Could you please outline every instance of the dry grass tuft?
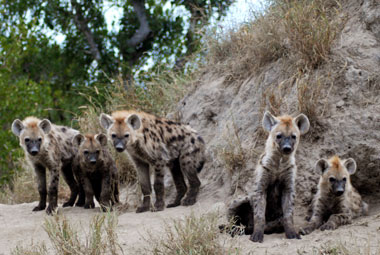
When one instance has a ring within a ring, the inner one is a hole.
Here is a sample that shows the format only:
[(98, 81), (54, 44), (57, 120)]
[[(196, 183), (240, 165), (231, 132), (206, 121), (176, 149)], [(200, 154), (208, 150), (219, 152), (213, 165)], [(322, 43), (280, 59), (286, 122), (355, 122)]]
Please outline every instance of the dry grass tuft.
[(332, 43), (340, 29), (338, 17), (336, 18), (341, 9), (338, 0), (317, 0), (313, 1), (307, 0), (274, 0), (266, 10), (254, 13), (254, 20), (247, 24), (242, 25), (239, 29), (217, 35), (213, 34), (209, 36), (207, 48), (208, 52), (206, 59), (212, 71), (226, 76), (228, 80), (240, 81), (246, 79), (251, 75), (258, 72), (267, 64), (283, 57), (287, 57), (289, 66), (303, 70), (307, 70), (316, 68), (325, 61), (328, 57)]
[(220, 236), (217, 222), (218, 220), (218, 213), (210, 213), (199, 216), (199, 217), (192, 214), (183, 220), (173, 220), (170, 224), (166, 222), (165, 225), (165, 232), (161, 235), (153, 235), (151, 232), (148, 239), (144, 239), (147, 243), (140, 254), (167, 255), (185, 255), (189, 254), (198, 255), (204, 255), (213, 254), (217, 255), (226, 254), (239, 254), (239, 250), (237, 248), (225, 247), (219, 239)]
[[(83, 240), (76, 229), (69, 222), (64, 216), (55, 215), (54, 217), (45, 219), (44, 228), (48, 235), (55, 254), (64, 255), (72, 254), (73, 255), (87, 255), (110, 254), (115, 255), (124, 253), (118, 241), (118, 237), (116, 233), (117, 219), (116, 215), (109, 212), (105, 214), (98, 214), (94, 216), (89, 224), (89, 229)], [(18, 246), (12, 251), (12, 254), (38, 254), (45, 255), (49, 254), (45, 244), (41, 243), (27, 248), (26, 247)]]

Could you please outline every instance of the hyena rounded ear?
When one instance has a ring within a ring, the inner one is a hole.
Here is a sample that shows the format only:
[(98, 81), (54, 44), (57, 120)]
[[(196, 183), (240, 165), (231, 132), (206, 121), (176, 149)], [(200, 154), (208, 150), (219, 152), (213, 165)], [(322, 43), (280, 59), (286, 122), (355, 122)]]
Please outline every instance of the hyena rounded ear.
[(310, 125), (310, 123), (307, 116), (303, 114), (299, 114), (295, 119), (295, 122), (299, 130), (301, 135), (305, 134), (309, 131)]
[(323, 159), (319, 159), (316, 163), (315, 165), (315, 169), (317, 173), (321, 175), (328, 169), (329, 165), (327, 160)]
[(103, 113), (102, 112), (99, 118), (100, 124), (104, 129), (108, 129), (113, 123), (114, 122), (111, 116), (107, 114)]
[(269, 132), (273, 129), (274, 126), (278, 123), (275, 117), (268, 111), (266, 111), (263, 117), (262, 123), (263, 129)]
[(344, 165), (349, 173), (351, 175), (355, 173), (357, 168), (357, 166), (355, 160), (353, 158), (349, 158), (344, 161)]
[(12, 132), (17, 136), (20, 136), (21, 133), (24, 128), (25, 128), (21, 120), (17, 119), (13, 121), (11, 128)]
[(136, 114), (132, 114), (132, 115), (128, 117), (127, 122), (132, 128), (136, 130), (140, 128), (141, 124), (141, 120), (139, 116)]
[(85, 139), (83, 135), (82, 134), (78, 134), (73, 138), (72, 142), (74, 146), (78, 147), (83, 143)]
[(39, 126), (43, 131), (46, 135), (47, 134), (51, 131), (51, 123), (48, 119), (44, 119), (39, 123)]
[(97, 135), (96, 135), (95, 139), (101, 144), (102, 147), (107, 146), (107, 138), (105, 134), (101, 133)]

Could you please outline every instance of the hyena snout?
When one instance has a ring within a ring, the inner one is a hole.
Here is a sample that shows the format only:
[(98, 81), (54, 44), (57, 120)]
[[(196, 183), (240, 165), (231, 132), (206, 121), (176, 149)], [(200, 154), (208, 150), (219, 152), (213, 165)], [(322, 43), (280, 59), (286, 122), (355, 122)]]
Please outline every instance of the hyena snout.
[(292, 138), (288, 137), (285, 138), (284, 137), (280, 143), (280, 148), (282, 152), (282, 153), (287, 154), (291, 154), (293, 152), (294, 148), (294, 144), (292, 140)]
[(35, 156), (39, 153), (41, 145), (41, 141), (37, 140), (29, 140), (31, 139), (27, 140), (27, 138), (25, 141), (27, 148), (28, 153), (32, 155), (33, 156)]
[(334, 185), (333, 186), (334, 193), (336, 196), (340, 196), (344, 194), (345, 190), (345, 183), (342, 181), (335, 181)]
[(123, 152), (126, 148), (126, 142), (127, 142), (125, 137), (121, 138), (117, 137), (114, 133), (112, 136), (112, 138), (114, 147), (117, 151), (118, 152)]

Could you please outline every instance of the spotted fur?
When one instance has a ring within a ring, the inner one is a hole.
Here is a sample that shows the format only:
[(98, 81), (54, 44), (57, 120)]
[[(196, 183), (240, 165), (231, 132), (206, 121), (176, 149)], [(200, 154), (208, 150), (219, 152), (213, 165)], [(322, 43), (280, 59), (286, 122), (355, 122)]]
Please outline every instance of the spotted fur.
[[(116, 150), (120, 152), (125, 151), (131, 156), (138, 170), (138, 177), (144, 198), (141, 205), (138, 207), (136, 212), (143, 212), (150, 209), (151, 186), (149, 168), (153, 170), (155, 175), (154, 188), (156, 199), (154, 206), (151, 210), (156, 211), (163, 210), (165, 206), (164, 199), (164, 185), (163, 180), (164, 174), (163, 170), (167, 167), (170, 169), (176, 188), (177, 194), (173, 202), (167, 206), (172, 207), (180, 205), (190, 205), (194, 204), (201, 184), (197, 174), (202, 168), (205, 161), (204, 151), (205, 147), (203, 139), (189, 126), (174, 122), (164, 118), (160, 118), (143, 112), (129, 111), (116, 111), (110, 116), (106, 114), (100, 115), (100, 123), (107, 131), (108, 138), (113, 144)], [(184, 176), (188, 179), (189, 188), (185, 183)]]
[(119, 187), (118, 183), (119, 179), (118, 173), (115, 162), (112, 157), (108, 149), (107, 142), (107, 137), (103, 134), (96, 134), (98, 135), (88, 134), (85, 135), (79, 134), (73, 138), (73, 145), (78, 148), (78, 152), (75, 157), (74, 162), (74, 173), (77, 179), (83, 186), (85, 194), (85, 203), (84, 208), (94, 208), (94, 203), (93, 198), (94, 196), (101, 206), (103, 210), (119, 202)]
[(255, 182), (251, 199), (251, 203), (253, 206), (253, 232), (249, 240), (256, 242), (262, 242), (264, 237), (264, 232), (269, 225), (277, 232), (280, 230), (285, 231), (286, 238), (300, 238), (294, 227), (293, 220), (293, 214), (295, 191), (295, 181), (297, 170), (295, 159), (295, 153), (298, 146), (300, 135), (305, 134), (308, 130), (310, 125), (306, 116), (301, 114), (294, 118), (288, 116), (274, 117), (268, 112), (266, 112), (263, 119), (263, 127), (269, 134), (265, 147), (265, 151), (260, 158), (255, 171)]
[[(28, 117), (23, 121), (16, 119), (12, 124), (12, 132), (19, 137), (20, 145), (24, 149), (26, 158), (34, 168), (36, 173), (40, 198), (39, 205), (32, 210), (35, 211), (44, 210), (46, 207), (46, 198), (48, 194), (49, 204), (46, 211), (49, 215), (57, 208), (57, 199), (59, 179), (59, 172), (62, 171), (65, 180), (69, 186), (71, 191), (71, 195), (69, 200), (63, 204), (64, 207), (69, 206), (73, 206), (78, 195), (79, 187), (73, 176), (72, 167), (72, 163), (75, 152), (71, 143), (72, 139), (79, 131), (67, 127), (51, 124), (48, 119), (41, 120), (34, 117)], [(50, 172), (50, 182), (48, 191), (46, 185), (46, 167)]]
[(351, 158), (342, 161), (338, 156), (334, 156), (328, 160), (320, 159), (316, 164), (316, 170), (321, 176), (318, 185), (318, 190), (312, 202), (312, 214), (308, 223), (307, 226), (301, 229), (300, 233), (305, 235), (310, 233), (314, 230), (319, 228), (321, 230), (331, 230), (335, 229), (341, 225), (350, 224), (353, 219), (363, 215), (367, 215), (368, 211), (368, 206), (362, 199), (360, 195), (352, 185), (350, 179), (350, 175), (354, 174), (356, 170), (356, 162)]

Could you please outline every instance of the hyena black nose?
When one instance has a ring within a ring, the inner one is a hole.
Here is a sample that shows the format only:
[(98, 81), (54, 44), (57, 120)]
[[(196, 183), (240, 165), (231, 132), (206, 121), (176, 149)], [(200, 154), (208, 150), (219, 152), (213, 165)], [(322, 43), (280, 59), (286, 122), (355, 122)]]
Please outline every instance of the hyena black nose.
[(92, 164), (96, 164), (96, 160), (90, 160), (91, 165)]
[(119, 152), (123, 152), (124, 150), (124, 148), (122, 147), (116, 147), (116, 150)]
[(31, 150), (30, 153), (33, 157), (34, 156), (38, 154), (38, 150)]
[(289, 154), (292, 152), (292, 148), (289, 146), (284, 146), (282, 150), (284, 152), (282, 153)]
[(336, 190), (336, 195), (339, 196), (343, 195), (344, 191), (342, 190), (338, 190), (337, 192)]

